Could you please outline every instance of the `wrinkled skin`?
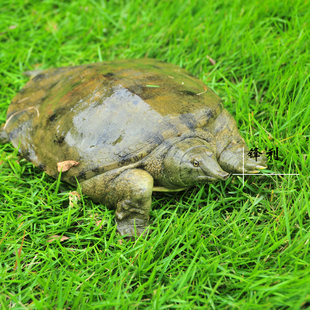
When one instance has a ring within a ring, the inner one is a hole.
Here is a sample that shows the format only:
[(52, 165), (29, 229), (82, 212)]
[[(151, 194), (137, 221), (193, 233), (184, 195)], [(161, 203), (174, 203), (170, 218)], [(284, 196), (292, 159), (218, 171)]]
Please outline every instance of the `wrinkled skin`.
[(247, 156), (248, 148), (239, 133), (235, 120), (223, 107), (220, 98), (201, 82), (179, 67), (151, 59), (127, 60), (46, 70), (41, 72), (30, 72), (32, 78), (14, 99), (8, 110), (7, 119), (0, 136), (3, 142), (8, 138), (22, 155), (53, 177), (58, 178), (57, 163), (68, 160), (78, 161), (79, 165), (62, 174), (62, 179), (72, 184), (76, 184), (76, 178), (80, 182), (83, 193), (92, 199), (116, 210), (117, 228), (120, 234), (133, 236), (142, 234), (148, 225), (152, 191), (176, 191), (185, 189), (198, 183), (207, 183), (227, 179), (231, 173), (255, 173), (266, 167), (266, 159), (263, 155), (256, 161)]

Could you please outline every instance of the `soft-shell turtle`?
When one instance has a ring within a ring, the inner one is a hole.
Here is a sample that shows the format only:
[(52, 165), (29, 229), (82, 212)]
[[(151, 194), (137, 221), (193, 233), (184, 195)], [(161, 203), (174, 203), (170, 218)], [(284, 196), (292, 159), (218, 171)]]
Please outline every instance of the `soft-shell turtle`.
[(230, 173), (257, 173), (256, 169), (264, 169), (266, 159), (263, 155), (256, 160), (247, 157), (248, 150), (232, 116), (225, 110), (219, 97), (199, 80), (186, 71), (175, 65), (152, 59), (139, 59), (106, 62), (70, 67), (66, 67), (28, 73), (32, 78), (16, 96), (8, 108), (7, 119), (1, 135), (8, 138), (24, 157), (56, 179), (59, 175), (57, 163), (68, 161), (77, 164), (61, 175), (61, 179), (75, 185), (77, 179), (81, 185), (83, 193), (95, 201), (116, 209), (117, 228), (120, 234), (141, 234), (148, 225), (152, 191), (178, 191), (196, 184), (228, 179)]

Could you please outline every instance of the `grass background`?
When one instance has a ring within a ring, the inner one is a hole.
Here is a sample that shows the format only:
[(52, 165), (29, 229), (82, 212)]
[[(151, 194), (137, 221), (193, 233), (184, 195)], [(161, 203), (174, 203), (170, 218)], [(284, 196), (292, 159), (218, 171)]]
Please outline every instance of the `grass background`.
[[(263, 0), (172, 1), (102, 1), (0, 0), (0, 122), (5, 123), (7, 105), (27, 81), (22, 71), (80, 64), (116, 59), (151, 57), (174, 63), (189, 70), (212, 88), (223, 98), (225, 106), (234, 115), (239, 127), (249, 146), (264, 150), (279, 147), (279, 160), (269, 160), (267, 172), (296, 173), (300, 176), (254, 176), (246, 178), (244, 186), (241, 178), (235, 176), (224, 182), (193, 188), (183, 193), (154, 195), (151, 214), (152, 232), (148, 238), (128, 241), (115, 234), (114, 213), (84, 197), (78, 204), (69, 205), (69, 193), (73, 188), (46, 175), (18, 156), (10, 144), (0, 146), (0, 309), (235, 309), (310, 309), (310, 264), (309, 241), (310, 235), (309, 152), (310, 95), (309, 91), (310, 59), (309, 53), (310, 1)], [(53, 235), (63, 236), (61, 240), (52, 240)], [(216, 61), (215, 66), (208, 60), (208, 56)]]

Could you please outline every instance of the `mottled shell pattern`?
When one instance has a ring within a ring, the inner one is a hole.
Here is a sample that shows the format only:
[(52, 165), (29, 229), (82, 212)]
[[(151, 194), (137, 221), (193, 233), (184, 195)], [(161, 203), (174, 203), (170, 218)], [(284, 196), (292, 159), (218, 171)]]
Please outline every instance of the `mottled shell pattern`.
[(165, 141), (174, 137), (178, 137), (186, 132), (206, 128), (220, 113), (223, 108), (219, 97), (202, 82), (177, 66), (153, 59), (137, 59), (106, 62), (44, 70), (32, 78), (17, 95), (9, 107), (6, 128), (13, 145), (18, 148), (22, 155), (34, 164), (54, 177), (58, 177), (57, 163), (68, 160), (79, 162), (79, 164), (63, 174), (63, 179), (73, 184), (76, 176), (78, 180), (84, 180), (113, 169), (137, 162), (149, 154)]

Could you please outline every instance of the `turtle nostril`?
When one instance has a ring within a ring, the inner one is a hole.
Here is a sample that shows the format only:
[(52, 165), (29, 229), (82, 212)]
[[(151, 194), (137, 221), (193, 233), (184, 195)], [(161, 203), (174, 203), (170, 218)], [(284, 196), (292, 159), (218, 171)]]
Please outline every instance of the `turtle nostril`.
[(220, 174), (222, 175), (221, 176), (222, 180), (225, 180), (229, 178), (230, 176), (230, 174), (226, 172), (224, 172)]

